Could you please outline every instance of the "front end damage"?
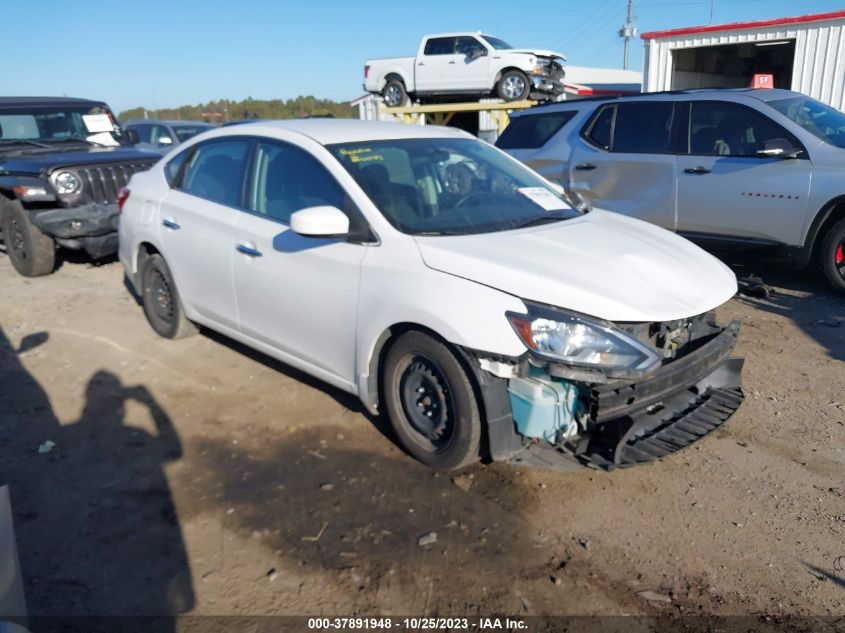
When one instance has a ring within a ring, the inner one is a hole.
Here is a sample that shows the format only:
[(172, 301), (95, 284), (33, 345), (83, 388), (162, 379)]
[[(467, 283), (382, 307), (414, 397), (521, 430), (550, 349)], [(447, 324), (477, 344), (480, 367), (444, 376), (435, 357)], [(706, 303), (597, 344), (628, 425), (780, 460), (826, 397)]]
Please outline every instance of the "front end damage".
[(546, 100), (550, 98), (555, 99), (566, 92), (564, 83), (565, 71), (561, 58), (551, 57), (544, 57), (538, 56), (536, 64), (529, 77), (531, 84), (531, 88), (529, 92), (529, 97), (533, 99)]
[(681, 321), (616, 325), (663, 355), (658, 367), (641, 374), (618, 378), (556, 362), (531, 353), (517, 359), (489, 357), (479, 353), (472, 354), (488, 420), (488, 440), (491, 459), (566, 471), (576, 465), (608, 470), (656, 461), (697, 441), (723, 424), (739, 407), (744, 397), (741, 387), (742, 359), (731, 357), (740, 327), (738, 321), (719, 327), (712, 312)]
[(52, 236), (59, 245), (75, 250), (83, 250), (95, 259), (107, 256), (117, 251), (118, 243), (118, 233), (119, 211), (117, 203), (103, 203), (91, 202), (74, 207), (33, 210), (30, 215), (32, 223), (45, 234)]

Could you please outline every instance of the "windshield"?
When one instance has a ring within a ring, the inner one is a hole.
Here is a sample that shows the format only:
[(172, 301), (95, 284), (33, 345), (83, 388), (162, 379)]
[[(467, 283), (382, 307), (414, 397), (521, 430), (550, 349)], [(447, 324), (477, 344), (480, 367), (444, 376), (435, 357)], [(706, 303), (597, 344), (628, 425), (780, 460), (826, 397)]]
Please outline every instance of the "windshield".
[(177, 137), (178, 137), (179, 142), (184, 142), (202, 132), (212, 129), (213, 126), (181, 126), (174, 126), (173, 128)]
[(484, 40), (488, 42), (494, 49), (499, 50), (505, 50), (514, 49), (511, 45), (504, 41), (498, 38), (486, 35), (483, 35)]
[(85, 141), (107, 145), (117, 145), (121, 136), (120, 129), (109, 110), (102, 106), (83, 105), (79, 106), (69, 105), (53, 106), (32, 105), (0, 108), (0, 142), (6, 145), (11, 144), (15, 141), (48, 143), (69, 140)]
[(410, 234), (438, 234), (451, 235), (502, 231), (540, 223), (565, 220), (580, 214), (569, 206), (562, 196), (531, 171), (482, 142), (471, 139), (403, 139), (329, 145), (329, 149), (367, 194), (388, 220), (401, 231)]
[(769, 101), (769, 105), (806, 130), (823, 141), (840, 148), (845, 148), (845, 117), (844, 113), (808, 97), (791, 98)]

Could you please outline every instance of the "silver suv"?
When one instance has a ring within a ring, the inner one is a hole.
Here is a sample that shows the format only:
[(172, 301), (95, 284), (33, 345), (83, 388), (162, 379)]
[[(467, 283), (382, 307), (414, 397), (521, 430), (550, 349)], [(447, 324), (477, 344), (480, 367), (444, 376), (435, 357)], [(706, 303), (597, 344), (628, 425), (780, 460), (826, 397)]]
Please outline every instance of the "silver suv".
[(845, 114), (801, 94), (787, 90), (711, 89), (644, 94), (626, 97), (590, 99), (547, 105), (516, 114), (496, 144), (553, 181), (561, 183), (574, 199), (652, 222), (714, 249), (736, 246), (768, 246), (803, 266), (817, 256), (830, 283), (845, 291)]

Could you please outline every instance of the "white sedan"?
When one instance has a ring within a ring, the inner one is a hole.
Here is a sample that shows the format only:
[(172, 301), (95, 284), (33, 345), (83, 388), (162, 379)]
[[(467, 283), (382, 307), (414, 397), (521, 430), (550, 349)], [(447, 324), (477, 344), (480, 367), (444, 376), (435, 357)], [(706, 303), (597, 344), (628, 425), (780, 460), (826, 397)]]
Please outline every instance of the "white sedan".
[(712, 311), (736, 292), (736, 277), (722, 263), (689, 242), (656, 226), (600, 210), (576, 211), (551, 183), (497, 149), (457, 129), (315, 119), (237, 125), (201, 134), (173, 151), (147, 172), (136, 174), (121, 195), (120, 258), (153, 329), (163, 337), (180, 338), (204, 325), (358, 396), (371, 413), (385, 412), (401, 445), (416, 458), (437, 469), (457, 469), (481, 458), (530, 462), (552, 467), (579, 464), (610, 468), (652, 461), (696, 441), (726, 421), (742, 402), (741, 360), (730, 358), (739, 324), (717, 325)]

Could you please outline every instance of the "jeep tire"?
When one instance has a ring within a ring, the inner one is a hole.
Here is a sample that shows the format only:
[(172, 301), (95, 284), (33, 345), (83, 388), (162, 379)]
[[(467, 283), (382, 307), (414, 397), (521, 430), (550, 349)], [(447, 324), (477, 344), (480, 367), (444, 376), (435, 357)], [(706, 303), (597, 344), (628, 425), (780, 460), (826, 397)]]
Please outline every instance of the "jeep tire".
[(46, 275), (52, 272), (55, 266), (56, 247), (53, 239), (40, 231), (31, 221), (29, 212), (17, 201), (0, 200), (0, 215), (2, 219), (3, 239), (7, 253), (14, 269), (20, 274), (27, 277), (34, 277)]

